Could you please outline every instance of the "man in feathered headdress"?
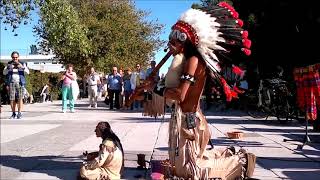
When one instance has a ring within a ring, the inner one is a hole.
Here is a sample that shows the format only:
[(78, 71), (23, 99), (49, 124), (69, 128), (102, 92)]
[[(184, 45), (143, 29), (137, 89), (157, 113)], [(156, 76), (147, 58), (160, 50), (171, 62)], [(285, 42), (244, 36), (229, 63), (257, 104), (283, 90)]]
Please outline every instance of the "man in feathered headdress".
[[(231, 88), (220, 73), (220, 67), (230, 66), (236, 74), (243, 76), (243, 71), (238, 67), (234, 63), (228, 54), (234, 52), (240, 52), (250, 56), (250, 50), (251, 42), (248, 38), (248, 33), (241, 28), (244, 23), (238, 18), (238, 14), (228, 3), (219, 3), (218, 5), (203, 9), (190, 9), (181, 15), (177, 23), (173, 25), (168, 44), (170, 51), (174, 56), (174, 59), (165, 78), (164, 87), (158, 86), (154, 87), (154, 92), (159, 94), (170, 100), (175, 109), (169, 127), (169, 159), (175, 176), (181, 177), (185, 179), (207, 179), (211, 178), (232, 179), (240, 179), (252, 176), (254, 170), (256, 157), (251, 153), (247, 153), (242, 149), (236, 154), (233, 147), (220, 151), (215, 149), (208, 151), (206, 147), (211, 136), (206, 120), (201, 111), (199, 103), (206, 81), (207, 77), (213, 78), (219, 82), (223, 88), (228, 102), (237, 95), (237, 91)], [(144, 88), (150, 89), (154, 86), (150, 80)]]

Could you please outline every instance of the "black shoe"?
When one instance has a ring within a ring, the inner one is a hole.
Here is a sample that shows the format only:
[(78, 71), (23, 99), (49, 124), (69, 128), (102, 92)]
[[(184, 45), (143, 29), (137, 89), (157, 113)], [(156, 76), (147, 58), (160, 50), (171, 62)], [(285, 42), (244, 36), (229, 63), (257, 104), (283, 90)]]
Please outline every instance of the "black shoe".
[(22, 116), (21, 112), (18, 112), (17, 119), (21, 119), (22, 117)]
[(15, 119), (16, 117), (16, 113), (14, 113), (16, 112), (12, 113), (12, 116), (8, 119)]

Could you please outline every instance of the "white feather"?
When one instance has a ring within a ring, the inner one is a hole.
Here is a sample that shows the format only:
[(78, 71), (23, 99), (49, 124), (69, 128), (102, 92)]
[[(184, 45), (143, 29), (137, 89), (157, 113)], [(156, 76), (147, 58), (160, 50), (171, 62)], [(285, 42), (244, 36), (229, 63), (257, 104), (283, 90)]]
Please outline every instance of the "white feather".
[(216, 23), (216, 18), (209, 15), (202, 11), (194, 9), (190, 9), (181, 15), (180, 20), (187, 23), (193, 27), (197, 33), (197, 35), (199, 39), (199, 43), (197, 47), (199, 52), (202, 56), (206, 62), (207, 66), (213, 71), (219, 73), (220, 69), (218, 65), (219, 60), (215, 54), (214, 55), (214, 50), (221, 50), (226, 51), (224, 48), (217, 44), (217, 42), (225, 42), (225, 39), (220, 36), (222, 33), (217, 31), (219, 30), (220, 25), (217, 21)]

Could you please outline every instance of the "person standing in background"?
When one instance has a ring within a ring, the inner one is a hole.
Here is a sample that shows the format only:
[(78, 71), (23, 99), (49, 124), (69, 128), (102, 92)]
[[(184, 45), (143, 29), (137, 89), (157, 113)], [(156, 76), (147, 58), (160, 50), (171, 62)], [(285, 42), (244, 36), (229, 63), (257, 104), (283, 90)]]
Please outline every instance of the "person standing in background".
[[(22, 117), (22, 113), (21, 113), (23, 105), (23, 90), (25, 86), (26, 83), (25, 74), (29, 74), (29, 70), (24, 62), (20, 62), (19, 58), (19, 54), (17, 51), (13, 51), (11, 55), (12, 61), (9, 61), (7, 66), (3, 71), (3, 75), (6, 75), (6, 88), (9, 92), (11, 109), (12, 111), (12, 115), (9, 119), (15, 119), (13, 118), (21, 119)], [(18, 104), (18, 114), (16, 114), (16, 108), (17, 102), (14, 100), (16, 100), (16, 96), (17, 94)]]
[(46, 99), (49, 93), (49, 86), (46, 84), (45, 84), (42, 90), (40, 95), (42, 98), (42, 102), (46, 102)]
[[(133, 91), (132, 91), (130, 79), (131, 79), (131, 70), (132, 69), (129, 68), (125, 69), (123, 79), (123, 84), (124, 94), (125, 100), (125, 104), (127, 104), (129, 100), (129, 98)], [(133, 105), (131, 105), (130, 109), (133, 110)]]
[(91, 67), (90, 70), (90, 74), (86, 77), (88, 85), (88, 94), (90, 103), (88, 107), (90, 108), (92, 107), (97, 108), (98, 89), (98, 87), (101, 83), (99, 75), (96, 73), (93, 67)]
[(120, 109), (119, 100), (119, 96), (122, 89), (122, 78), (118, 72), (117, 71), (117, 67), (113, 67), (112, 69), (112, 73), (108, 76), (108, 87), (109, 91), (108, 92), (110, 100), (109, 98), (110, 111), (111, 109), (112, 111), (114, 103), (113, 100), (115, 97), (115, 105), (116, 109)]
[(62, 112), (65, 113), (66, 113), (67, 105), (67, 101), (69, 100), (70, 111), (73, 113), (75, 112), (74, 107), (74, 105), (75, 99), (73, 98), (72, 91), (71, 87), (72, 81), (76, 81), (77, 77), (76, 73), (74, 72), (73, 71), (73, 66), (72, 64), (68, 64), (66, 68), (67, 68), (66, 72), (63, 75), (61, 79), (63, 80), (62, 89)]
[[(123, 107), (124, 95), (124, 89), (122, 84), (121, 91), (119, 97), (119, 105), (121, 109)], [(123, 69), (121, 67), (119, 70), (119, 73), (122, 79), (123, 79), (124, 73)]]
[[(141, 84), (143, 83), (143, 82), (146, 78), (146, 73), (141, 68), (140, 64), (137, 64), (136, 67), (136, 71), (132, 73), (130, 81), (131, 83), (131, 89), (134, 91), (136, 87), (137, 87)], [(134, 103), (134, 109), (138, 109), (139, 110), (142, 106), (142, 105), (141, 101), (137, 100), (135, 100)]]

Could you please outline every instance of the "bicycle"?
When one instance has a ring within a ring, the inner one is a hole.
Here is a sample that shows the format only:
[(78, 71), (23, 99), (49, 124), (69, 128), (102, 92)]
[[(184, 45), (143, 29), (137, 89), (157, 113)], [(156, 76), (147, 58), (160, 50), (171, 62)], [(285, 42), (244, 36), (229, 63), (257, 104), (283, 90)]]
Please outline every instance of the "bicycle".
[(246, 110), (249, 115), (254, 118), (265, 118), (266, 121), (270, 116), (275, 116), (280, 123), (286, 123), (289, 119), (292, 120), (291, 118), (293, 111), (290, 105), (289, 100), (290, 94), (288, 89), (286, 85), (287, 82), (279, 78), (274, 78), (272, 79), (268, 79), (260, 80), (259, 86), (256, 92), (252, 90), (248, 92), (247, 96), (246, 106)]

